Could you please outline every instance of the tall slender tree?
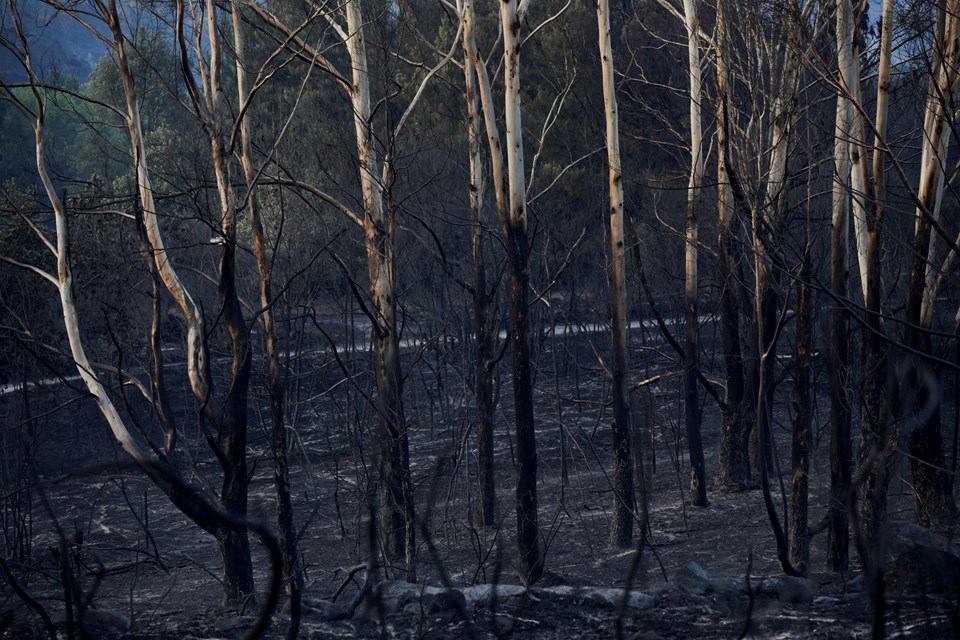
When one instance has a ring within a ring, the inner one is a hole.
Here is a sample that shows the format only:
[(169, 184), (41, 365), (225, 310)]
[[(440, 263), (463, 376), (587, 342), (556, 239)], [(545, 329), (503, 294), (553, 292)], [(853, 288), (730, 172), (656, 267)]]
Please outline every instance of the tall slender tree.
[[(940, 229), (940, 213), (944, 188), (944, 168), (951, 128), (947, 122), (953, 113), (960, 74), (960, 1), (946, 0), (938, 8), (931, 60), (931, 76), (928, 84), (923, 132), (920, 175), (915, 218), (915, 229), (905, 312), (906, 319), (905, 342), (908, 347), (922, 353), (930, 353), (932, 349), (930, 331), (939, 280), (932, 264), (938, 234), (933, 233), (934, 228)], [(910, 463), (920, 518), (925, 522), (932, 522), (951, 516), (955, 511), (951, 479), (946, 467), (938, 404), (933, 414), (909, 434)]]
[(529, 277), (530, 243), (527, 226), (525, 175), (521, 118), (520, 65), (520, 31), (526, 3), (521, 8), (515, 0), (500, 2), (500, 29), (504, 45), (503, 69), (505, 137), (501, 147), (493, 94), (485, 60), (480, 56), (476, 43), (475, 8), (470, 0), (463, 1), (464, 38), (468, 40), (470, 57), (477, 74), (480, 97), (490, 154), (495, 197), (506, 249), (510, 277), (509, 314), (509, 339), (511, 348), (515, 419), (517, 479), (515, 496), (518, 551), (518, 571), (530, 585), (542, 576), (543, 560), (539, 537), (536, 440), (533, 405), (529, 335)]
[[(461, 18), (463, 34), (464, 65), (470, 183), (470, 200), (472, 279), (472, 296), (475, 337), (475, 385), (474, 392), (476, 411), (478, 478), (476, 515), (478, 525), (487, 527), (494, 526), (496, 517), (496, 486), (494, 470), (494, 438), (493, 371), (496, 361), (493, 351), (492, 302), (495, 291), (488, 289), (484, 253), (485, 233), (483, 220), (485, 185), (482, 157), (483, 122), (477, 73), (471, 60), (471, 52), (476, 46), (473, 33), (472, 0), (465, 0), (458, 7)], [(469, 19), (466, 11), (472, 12)]]
[(717, 250), (721, 282), (720, 303), (720, 331), (726, 381), (724, 403), (722, 410), (718, 459), (718, 485), (731, 488), (744, 485), (750, 479), (749, 448), (749, 437), (752, 420), (747, 405), (746, 382), (740, 331), (740, 311), (738, 303), (738, 291), (741, 286), (738, 279), (739, 243), (737, 238), (738, 206), (734, 195), (730, 122), (731, 101), (730, 36), (727, 0), (717, 0), (715, 39), (716, 49), (716, 87), (717, 149), (718, 246)]
[(849, 0), (839, 0), (835, 11), (835, 28), (840, 90), (837, 95), (836, 120), (834, 134), (834, 174), (832, 194), (831, 285), (832, 293), (830, 359), (831, 479), (830, 519), (827, 534), (828, 545), (827, 562), (829, 570), (840, 571), (847, 569), (849, 548), (849, 511), (852, 453), (850, 429), (851, 416), (848, 395), (848, 370), (849, 318), (845, 306), (848, 293), (848, 254), (851, 201), (851, 166), (850, 143), (853, 134), (854, 118), (852, 98), (855, 94), (854, 85), (858, 80), (855, 76), (853, 11)]
[(273, 268), (264, 231), (252, 148), (250, 105), (252, 98), (248, 84), (247, 69), (249, 62), (246, 55), (247, 43), (241, 5), (238, 0), (232, 0), (231, 7), (240, 134), (239, 157), (244, 179), (245, 197), (240, 207), (245, 206), (249, 213), (253, 251), (257, 266), (260, 309), (258, 313), (263, 334), (264, 349), (267, 362), (267, 390), (269, 398), (271, 421), (271, 446), (273, 457), (278, 536), (283, 554), (283, 571), (290, 603), (291, 623), (287, 636), (294, 639), (299, 632), (303, 576), (300, 570), (299, 546), (291, 499), (285, 416), (284, 378), (281, 371), (279, 338), (274, 319), (275, 300), (272, 291)]
[(693, 0), (683, 0), (684, 14), (687, 35), (690, 102), (689, 107), (691, 158), (690, 174), (687, 192), (687, 216), (685, 244), (685, 285), (684, 412), (691, 467), (690, 489), (694, 505), (707, 506), (705, 463), (702, 440), (699, 395), (699, 349), (698, 284), (698, 242), (699, 226), (697, 210), (697, 202), (705, 171), (702, 136), (701, 107), (703, 98), (702, 75), (699, 46), (699, 17)]
[(614, 74), (614, 62), (611, 35), (609, 0), (599, 0), (597, 6), (599, 45), (604, 98), (608, 179), (610, 239), (610, 286), (612, 373), (611, 388), (613, 411), (614, 500), (611, 533), (611, 544), (624, 549), (631, 545), (633, 534), (633, 512), (635, 504), (631, 447), (631, 418), (626, 390), (628, 359), (624, 225), (624, 192), (619, 140), (619, 121)]

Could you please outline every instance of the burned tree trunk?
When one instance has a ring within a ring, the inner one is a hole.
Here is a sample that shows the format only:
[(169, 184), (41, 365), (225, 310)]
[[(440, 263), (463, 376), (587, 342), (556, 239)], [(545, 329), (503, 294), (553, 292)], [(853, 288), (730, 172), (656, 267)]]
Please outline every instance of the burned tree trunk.
[(494, 471), (494, 438), (493, 369), (495, 365), (493, 352), (492, 307), (493, 294), (487, 288), (484, 243), (483, 207), (484, 195), (484, 179), (482, 166), (481, 145), (483, 127), (477, 75), (471, 63), (470, 48), (464, 20), (463, 48), (464, 52), (465, 95), (467, 110), (468, 147), (470, 174), (471, 252), (473, 278), (472, 297), (475, 337), (475, 383), (474, 394), (476, 410), (478, 478), (475, 514), (477, 526), (491, 527), (496, 523), (496, 485)]
[[(889, 437), (882, 413), (883, 401), (883, 383), (886, 378), (887, 356), (880, 314), (881, 277), (880, 268), (880, 238), (885, 210), (886, 192), (884, 173), (884, 153), (880, 143), (886, 138), (892, 53), (893, 0), (884, 0), (882, 7), (880, 53), (877, 87), (875, 134), (872, 161), (872, 200), (867, 198), (866, 251), (866, 282), (864, 287), (865, 329), (861, 349), (861, 371), (862, 379), (860, 411), (861, 435), (861, 465), (865, 465), (870, 456), (888, 447)], [(863, 469), (861, 516), (861, 527), (863, 538), (871, 551), (876, 549), (880, 527), (885, 519), (889, 475), (891, 460), (878, 460)]]
[(831, 252), (831, 290), (833, 299), (831, 308), (829, 372), (831, 436), (831, 495), (827, 536), (827, 565), (830, 570), (841, 571), (847, 569), (849, 549), (849, 512), (852, 452), (850, 429), (851, 415), (847, 393), (849, 360), (848, 347), (850, 338), (848, 313), (846, 309), (848, 290), (848, 253), (850, 217), (850, 185), (851, 163), (849, 144), (853, 131), (853, 86), (859, 79), (854, 77), (853, 48), (853, 16), (849, 0), (840, 0), (837, 5), (836, 20), (837, 48), (841, 89), (837, 97), (834, 149), (834, 168)]
[(492, 176), (510, 276), (509, 331), (515, 411), (517, 481), (515, 497), (517, 521), (518, 570), (529, 585), (535, 582), (542, 576), (543, 562), (539, 536), (537, 486), (537, 460), (529, 344), (528, 298), (530, 253), (526, 211), (525, 177), (521, 120), (520, 67), (519, 57), (520, 49), (519, 31), (522, 17), (516, 0), (505, 0), (500, 3), (501, 30), (504, 44), (505, 122), (505, 151), (501, 146), (492, 91), (485, 61), (480, 56), (476, 46), (474, 8), (471, 0), (464, 0), (461, 6), (461, 17), (464, 22), (464, 36), (472, 63), (477, 75), (482, 110), (490, 153)]
[[(956, 65), (960, 55), (960, 2), (951, 0), (939, 8), (933, 55), (934, 60), (925, 114), (921, 162), (920, 185), (917, 194), (918, 202), (905, 312), (906, 322), (905, 342), (909, 348), (930, 354), (932, 346), (929, 332), (939, 279), (930, 264), (934, 253), (933, 225), (938, 224), (943, 190), (945, 161), (950, 131), (947, 120), (955, 110), (954, 101), (960, 76)], [(923, 523), (932, 523), (952, 516), (955, 511), (950, 473), (946, 470), (946, 460), (940, 426), (940, 409), (938, 401), (930, 416), (909, 433), (910, 462), (920, 519)], [(917, 398), (918, 404), (925, 402), (928, 398)]]
[(685, 424), (690, 457), (691, 469), (690, 489), (693, 503), (698, 506), (707, 506), (705, 461), (702, 443), (698, 379), (699, 373), (698, 263), (698, 233), (699, 227), (696, 203), (704, 172), (704, 164), (702, 156), (702, 132), (700, 108), (702, 98), (700, 58), (698, 40), (699, 22), (693, 0), (683, 0), (688, 43), (688, 66), (690, 89), (690, 124), (691, 166), (687, 197), (687, 219), (685, 253), (685, 311), (684, 388)]
[(718, 0), (716, 33), (717, 61), (717, 134), (718, 156), (717, 164), (718, 180), (719, 233), (717, 250), (721, 281), (720, 304), (720, 332), (726, 379), (724, 405), (722, 409), (718, 461), (718, 485), (729, 488), (743, 486), (750, 479), (749, 438), (751, 420), (749, 411), (744, 407), (745, 391), (745, 375), (740, 334), (740, 314), (737, 302), (737, 289), (740, 285), (737, 278), (738, 244), (736, 235), (737, 209), (733, 191), (729, 124), (729, 67), (727, 61), (727, 33), (726, 0)]
[(793, 426), (791, 455), (792, 471), (790, 525), (789, 530), (791, 563), (802, 573), (806, 573), (809, 565), (808, 503), (809, 489), (809, 458), (813, 412), (812, 381), (810, 356), (813, 314), (810, 246), (809, 239), (805, 247), (797, 285), (795, 366), (792, 411)]
[[(277, 520), (277, 531), (282, 553), (283, 573), (290, 602), (291, 622), (287, 637), (295, 638), (299, 631), (303, 577), (300, 571), (299, 549), (291, 499), (285, 421), (284, 381), (281, 371), (278, 338), (274, 320), (272, 286), (272, 267), (263, 228), (252, 155), (249, 110), (244, 110), (240, 122), (240, 163), (243, 171), (246, 190), (246, 205), (249, 211), (253, 251), (257, 265), (260, 306), (260, 321), (263, 332), (268, 377), (267, 382), (271, 419), (271, 446), (274, 463), (274, 479)], [(232, 11), (238, 104), (245, 109), (250, 99), (246, 74), (245, 41), (239, 3), (233, 0)]]
[[(374, 319), (373, 328), (375, 377), (377, 390), (377, 429), (380, 455), (377, 485), (380, 531), (383, 538), (384, 555), (391, 560), (403, 559), (407, 580), (415, 580), (415, 516), (409, 462), (409, 441), (402, 401), (402, 384), (398, 335), (396, 319), (395, 268), (393, 211), (384, 212), (384, 184), (377, 181), (381, 173), (374, 142), (370, 88), (363, 19), (359, 0), (349, 0), (344, 6), (347, 29), (346, 47), (351, 61), (351, 92), (364, 214), (362, 222)], [(391, 177), (390, 158), (385, 158), (383, 175)]]
[(610, 286), (612, 373), (611, 388), (614, 422), (613, 426), (614, 488), (613, 520), (610, 537), (611, 544), (619, 549), (631, 547), (633, 534), (633, 512), (635, 503), (631, 446), (631, 418), (626, 390), (627, 366), (627, 330), (624, 225), (624, 194), (620, 160), (618, 118), (610, 21), (609, 0), (599, 0), (597, 7), (599, 42), (603, 82), (606, 129), (606, 141), (609, 181), (611, 262)]

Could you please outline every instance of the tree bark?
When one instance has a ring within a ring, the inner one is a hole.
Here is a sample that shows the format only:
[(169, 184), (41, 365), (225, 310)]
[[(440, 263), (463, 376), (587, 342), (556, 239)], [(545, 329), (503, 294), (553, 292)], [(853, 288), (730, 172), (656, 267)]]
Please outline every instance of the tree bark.
[[(516, 0), (503, 0), (499, 6), (504, 47), (505, 151), (506, 159), (505, 192), (497, 197), (511, 277), (509, 321), (515, 413), (517, 480), (515, 497), (517, 521), (518, 569), (527, 584), (534, 584), (542, 575), (543, 561), (539, 538), (537, 480), (537, 459), (529, 344), (528, 294), (529, 284), (529, 241), (527, 229), (520, 90), (520, 46), (519, 31), (521, 23)], [(492, 106), (489, 100), (484, 100), (488, 135), (491, 139), (496, 130), (491, 128)], [(491, 157), (499, 151), (491, 146)]]
[[(378, 160), (373, 138), (369, 72), (367, 61), (363, 19), (359, 0), (348, 0), (345, 4), (348, 37), (346, 43), (351, 62), (352, 100), (364, 210), (363, 226), (370, 284), (370, 296), (376, 319), (373, 330), (378, 409), (379, 467), (378, 492), (379, 520), (385, 555), (390, 560), (404, 559), (406, 578), (411, 581), (415, 579), (415, 515), (409, 463), (409, 440), (402, 402), (402, 384), (398, 335), (396, 321), (395, 264), (392, 211), (387, 215), (384, 210), (384, 185), (378, 182)], [(386, 176), (392, 176), (389, 157), (384, 159)]]
[[(934, 43), (934, 64), (925, 116), (921, 163), (920, 184), (906, 305), (906, 346), (924, 353), (931, 353), (930, 331), (937, 280), (929, 264), (933, 256), (933, 242), (932, 227), (938, 220), (944, 184), (944, 166), (949, 137), (947, 117), (955, 112), (954, 101), (958, 78), (957, 64), (960, 52), (960, 2), (951, 0), (938, 10), (937, 33)], [(928, 524), (950, 517), (955, 511), (950, 474), (947, 470), (940, 424), (940, 412), (938, 403), (929, 418), (912, 430), (909, 439), (910, 462), (920, 521)]]
[(738, 244), (736, 234), (737, 209), (733, 192), (729, 124), (729, 75), (727, 33), (726, 0), (717, 0), (716, 46), (717, 96), (718, 206), (719, 210), (718, 235), (718, 258), (721, 282), (720, 303), (720, 332), (726, 379), (724, 405), (722, 409), (718, 463), (717, 485), (728, 488), (743, 487), (750, 479), (749, 441), (750, 427), (749, 411), (744, 407), (745, 379), (740, 333), (740, 316), (737, 300), (737, 289), (739, 285), (737, 278)]
[(615, 548), (628, 548), (632, 545), (633, 531), (633, 512), (635, 504), (631, 447), (631, 418), (626, 389), (628, 340), (627, 329), (624, 223), (624, 195), (619, 146), (618, 115), (611, 34), (609, 0), (599, 0), (597, 7), (599, 42), (604, 95), (610, 212), (610, 286), (612, 370), (611, 389), (613, 412), (614, 501), (610, 540)]
[[(885, 154), (880, 143), (886, 138), (892, 56), (893, 0), (883, 0), (881, 22), (880, 54), (878, 74), (875, 126), (875, 140), (872, 152), (872, 199), (868, 199), (866, 242), (865, 330), (861, 350), (862, 399), (860, 404), (861, 440), (861, 466), (869, 457), (888, 447), (890, 435), (882, 421), (883, 401), (883, 383), (886, 378), (887, 356), (880, 314), (881, 277), (880, 266), (880, 236), (882, 229), (886, 199), (884, 169)], [(874, 552), (879, 542), (878, 534), (885, 517), (890, 467), (893, 460), (878, 460), (863, 470), (861, 513), (861, 530), (868, 549)]]
[(850, 142), (853, 132), (853, 107), (851, 97), (855, 94), (854, 83), (859, 81), (854, 75), (853, 15), (849, 0), (838, 0), (836, 15), (837, 54), (841, 89), (837, 97), (834, 149), (834, 168), (831, 247), (831, 290), (832, 294), (829, 369), (831, 436), (831, 495), (827, 536), (827, 568), (833, 571), (843, 571), (848, 567), (849, 545), (849, 513), (852, 453), (850, 429), (851, 415), (847, 392), (849, 365), (848, 346), (850, 338), (848, 314), (845, 307), (848, 296), (848, 253), (851, 199), (850, 186), (851, 169)]
[(810, 357), (813, 314), (812, 291), (810, 284), (812, 276), (809, 240), (805, 245), (803, 258), (797, 286), (795, 367), (792, 412), (793, 424), (791, 453), (792, 469), (790, 525), (789, 529), (791, 562), (801, 573), (806, 574), (809, 564), (809, 550), (808, 515), (809, 456), (813, 413), (812, 378)]
[(704, 172), (704, 164), (702, 156), (702, 130), (700, 108), (702, 98), (700, 58), (698, 40), (699, 21), (693, 0), (683, 0), (688, 43), (688, 55), (690, 91), (690, 122), (691, 166), (687, 197), (687, 217), (685, 255), (685, 310), (684, 387), (685, 423), (691, 466), (690, 492), (695, 506), (707, 506), (705, 464), (701, 432), (698, 379), (699, 369), (698, 267), (698, 223), (696, 202)]
[[(252, 242), (258, 273), (258, 287), (261, 307), (260, 316), (267, 366), (267, 385), (271, 417), (271, 446), (274, 463), (274, 480), (277, 520), (277, 531), (282, 553), (283, 574), (290, 603), (291, 624), (288, 629), (288, 638), (295, 638), (299, 631), (303, 585), (303, 577), (300, 571), (299, 550), (291, 500), (286, 430), (284, 421), (285, 405), (283, 376), (281, 372), (279, 346), (273, 311), (272, 270), (262, 223), (251, 146), (249, 110), (245, 110), (240, 121), (240, 160), (246, 188), (246, 203), (250, 217)], [(236, 63), (238, 103), (243, 110), (250, 99), (246, 74), (245, 39), (239, 2), (235, 0), (231, 3)]]
[(491, 295), (487, 290), (484, 244), (483, 211), (484, 187), (480, 141), (483, 134), (476, 75), (470, 61), (468, 47), (465, 40), (465, 73), (470, 171), (471, 248), (473, 283), (472, 295), (475, 337), (475, 388), (474, 393), (476, 408), (478, 477), (476, 518), (479, 526), (489, 527), (495, 525), (496, 511), (496, 493), (493, 431), (494, 427), (493, 378), (494, 356), (493, 352)]
[(528, 316), (529, 258), (529, 241), (527, 236), (519, 81), (519, 33), (520, 21), (516, 0), (500, 2), (501, 27), (504, 40), (505, 120), (506, 126), (505, 153), (501, 147), (491, 86), (486, 64), (479, 54), (475, 37), (475, 16), (472, 0), (463, 0), (461, 12), (464, 23), (464, 37), (470, 59), (477, 75), (479, 94), (490, 153), (492, 181), (506, 249), (511, 282), (509, 309), (509, 322), (515, 414), (517, 481), (515, 496), (517, 522), (518, 570), (527, 584), (533, 584), (542, 576), (543, 566), (539, 536), (537, 494), (537, 461), (530, 365)]

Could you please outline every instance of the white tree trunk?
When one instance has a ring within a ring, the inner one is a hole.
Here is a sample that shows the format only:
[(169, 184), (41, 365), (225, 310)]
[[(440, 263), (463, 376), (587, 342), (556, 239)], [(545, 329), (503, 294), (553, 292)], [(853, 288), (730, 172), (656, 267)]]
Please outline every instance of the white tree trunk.
[(194, 396), (200, 403), (208, 399), (209, 383), (206, 376), (207, 360), (204, 319), (200, 310), (180, 278), (167, 252), (159, 225), (144, 142), (135, 82), (129, 63), (125, 40), (115, 2), (111, 1), (109, 13), (105, 17), (109, 23), (113, 38), (112, 46), (117, 54), (119, 71), (124, 93), (127, 116), (127, 127), (130, 138), (145, 229), (160, 276), (169, 292), (184, 314), (187, 331), (187, 358), (188, 376)]
[(619, 548), (628, 548), (632, 543), (634, 496), (630, 414), (626, 386), (628, 372), (627, 309), (624, 228), (624, 193), (619, 142), (619, 124), (611, 33), (609, 0), (599, 0), (597, 7), (599, 44), (605, 111), (606, 141), (608, 169), (609, 215), (611, 252), (610, 279), (611, 320), (612, 378), (612, 399), (614, 418), (614, 516), (611, 528), (611, 544)]
[(517, 10), (517, 0), (502, 0), (499, 5), (504, 46), (504, 100), (505, 142), (507, 161), (507, 180), (510, 208), (510, 224), (517, 229), (526, 229), (525, 169), (524, 164), (521, 116), (520, 81), (520, 45), (519, 36), (520, 22)]
[(705, 463), (701, 436), (698, 380), (699, 368), (698, 267), (698, 236), (699, 226), (697, 210), (697, 198), (704, 176), (703, 142), (701, 116), (702, 90), (699, 42), (699, 22), (694, 0), (684, 0), (683, 4), (688, 48), (688, 65), (690, 97), (689, 108), (691, 164), (687, 196), (687, 217), (685, 253), (685, 363), (684, 368), (685, 418), (691, 465), (691, 494), (695, 505), (703, 506), (707, 505)]

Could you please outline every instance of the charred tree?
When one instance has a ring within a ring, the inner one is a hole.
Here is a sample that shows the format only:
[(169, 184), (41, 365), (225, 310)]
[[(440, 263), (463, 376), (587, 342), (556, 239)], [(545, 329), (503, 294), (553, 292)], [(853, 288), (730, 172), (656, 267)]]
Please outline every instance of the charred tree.
[(729, 488), (741, 487), (750, 480), (749, 442), (751, 411), (745, 405), (745, 375), (740, 334), (740, 317), (737, 292), (739, 285), (737, 274), (739, 247), (737, 232), (738, 211), (733, 191), (733, 171), (730, 144), (729, 100), (730, 72), (728, 61), (728, 25), (726, 0), (718, 0), (716, 23), (717, 120), (718, 172), (717, 194), (719, 211), (718, 234), (718, 258), (721, 282), (720, 303), (720, 333), (726, 381), (724, 403), (722, 408), (718, 462), (718, 485)]
[(684, 0), (684, 13), (688, 44), (688, 67), (690, 90), (690, 125), (691, 167), (687, 195), (687, 217), (685, 245), (685, 285), (684, 412), (691, 467), (690, 489), (693, 503), (698, 506), (707, 506), (705, 461), (702, 442), (698, 379), (700, 371), (699, 356), (698, 279), (698, 240), (699, 224), (697, 214), (697, 197), (703, 180), (704, 168), (702, 145), (701, 104), (702, 98), (700, 53), (699, 48), (699, 20), (693, 0)]
[[(932, 234), (934, 226), (938, 225), (944, 184), (944, 169), (950, 131), (947, 121), (955, 111), (954, 103), (959, 77), (957, 62), (960, 57), (960, 2), (949, 0), (938, 8), (936, 34), (934, 39), (933, 64), (925, 112), (920, 173), (920, 184), (917, 194), (916, 220), (905, 311), (906, 326), (905, 339), (907, 347), (925, 354), (931, 353), (932, 341), (929, 333), (939, 280), (931, 264), (936, 236)], [(910, 464), (921, 523), (930, 524), (951, 517), (955, 511), (950, 474), (947, 470), (940, 421), (939, 401), (932, 414), (909, 433)], [(927, 398), (918, 398), (918, 404), (926, 402)]]
[(836, 12), (836, 32), (840, 90), (837, 97), (836, 118), (834, 141), (834, 168), (831, 249), (831, 286), (832, 298), (830, 331), (829, 370), (831, 434), (831, 495), (827, 536), (827, 567), (834, 572), (847, 569), (849, 550), (849, 514), (852, 453), (850, 427), (851, 415), (848, 397), (849, 345), (849, 318), (846, 308), (848, 293), (848, 255), (851, 197), (850, 187), (851, 171), (850, 142), (853, 132), (853, 107), (854, 83), (860, 81), (855, 76), (852, 9), (849, 0), (839, 0)]
[(808, 238), (805, 247), (797, 284), (797, 295), (795, 307), (796, 331), (794, 386), (792, 404), (792, 437), (791, 458), (792, 474), (789, 537), (791, 562), (801, 573), (806, 574), (809, 564), (808, 501), (809, 493), (809, 459), (813, 411), (811, 357), (811, 343), (814, 306), (812, 300), (810, 243)]
[(257, 266), (259, 295), (261, 308), (259, 312), (267, 364), (267, 390), (269, 398), (271, 421), (271, 444), (274, 466), (274, 480), (277, 520), (277, 531), (282, 554), (282, 569), (290, 604), (291, 622), (287, 636), (294, 639), (299, 631), (303, 577), (300, 569), (299, 546), (291, 499), (285, 418), (284, 382), (280, 362), (280, 349), (274, 318), (274, 298), (272, 292), (272, 265), (264, 232), (252, 153), (249, 104), (251, 99), (246, 70), (246, 40), (239, 1), (234, 0), (231, 5), (238, 100), (241, 109), (240, 126), (240, 160), (246, 191), (245, 205), (249, 212), (253, 250)]
[(619, 145), (619, 121), (614, 78), (614, 64), (611, 37), (609, 0), (599, 0), (597, 8), (600, 53), (604, 95), (608, 173), (609, 213), (611, 252), (610, 265), (610, 287), (612, 372), (611, 388), (614, 421), (613, 426), (614, 504), (610, 540), (612, 545), (618, 548), (631, 547), (633, 535), (633, 514), (635, 503), (631, 446), (631, 419), (626, 387), (628, 342), (627, 335), (626, 287), (624, 225), (624, 194)]
[(471, 249), (472, 271), (472, 299), (475, 336), (475, 384), (474, 393), (476, 412), (478, 476), (476, 515), (477, 526), (492, 527), (496, 522), (496, 488), (494, 464), (494, 424), (493, 373), (495, 358), (493, 351), (492, 312), (493, 291), (488, 291), (485, 262), (483, 213), (484, 189), (481, 149), (483, 126), (477, 76), (470, 60), (470, 45), (464, 36), (464, 66), (470, 176)]
[(491, 160), (492, 177), (510, 277), (509, 308), (509, 338), (512, 360), (512, 380), (514, 393), (517, 479), (515, 497), (519, 571), (529, 585), (535, 582), (542, 576), (543, 560), (539, 537), (537, 482), (537, 460), (532, 388), (529, 337), (529, 266), (530, 250), (527, 226), (525, 176), (521, 119), (520, 69), (520, 45), (519, 32), (523, 16), (516, 0), (504, 0), (499, 7), (504, 50), (504, 92), (505, 150), (501, 145), (490, 80), (485, 61), (480, 56), (476, 46), (474, 6), (471, 0), (464, 0), (460, 8), (470, 58), (477, 75), (481, 103)]

